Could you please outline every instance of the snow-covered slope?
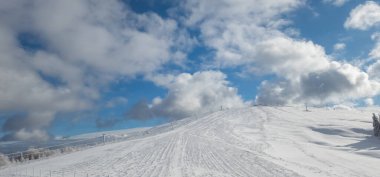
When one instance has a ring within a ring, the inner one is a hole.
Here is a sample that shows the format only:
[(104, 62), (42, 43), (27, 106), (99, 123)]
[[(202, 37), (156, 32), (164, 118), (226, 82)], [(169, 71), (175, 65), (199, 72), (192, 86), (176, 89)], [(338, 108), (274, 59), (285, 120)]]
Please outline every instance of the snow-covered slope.
[(377, 112), (377, 108), (362, 110), (331, 110), (313, 108), (309, 113), (298, 107), (254, 107), (252, 108), (234, 109), (216, 112), (199, 118), (195, 117), (186, 119), (148, 130), (148, 135), (126, 141), (110, 144), (47, 159), (34, 161), (26, 164), (13, 165), (0, 170), (0, 176), (19, 176), (27, 173), (32, 177), (32, 170), (36, 176), (50, 176), (50, 171), (53, 176), (77, 176), (144, 177), (178, 177), (182, 176), (191, 177), (195, 176), (202, 177), (213, 176), (218, 177), (261, 176), (319, 176), (380, 176), (378, 169), (380, 158), (380, 139), (372, 136), (371, 112)]
[(145, 135), (147, 130), (151, 129), (151, 127), (144, 127), (140, 128), (136, 128), (117, 130), (107, 131), (88, 133), (62, 138), (58, 138), (48, 141), (41, 141), (43, 142), (37, 141), (8, 141), (0, 142), (0, 153), (5, 154), (18, 154), (21, 152), (27, 152), (32, 147), (36, 149), (48, 149), (52, 150), (57, 149), (61, 149), (68, 146), (81, 148), (88, 146), (93, 146), (98, 144), (103, 143), (103, 135), (105, 135), (105, 141), (109, 142), (110, 141), (120, 141), (137, 138), (141, 137)]

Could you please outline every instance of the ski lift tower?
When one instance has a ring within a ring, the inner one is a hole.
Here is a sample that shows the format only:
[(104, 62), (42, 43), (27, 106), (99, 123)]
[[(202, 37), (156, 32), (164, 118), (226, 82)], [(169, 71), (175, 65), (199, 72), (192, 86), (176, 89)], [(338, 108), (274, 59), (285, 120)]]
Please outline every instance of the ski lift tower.
[(105, 140), (106, 134), (103, 133), (102, 135), (103, 139), (103, 144), (105, 144)]

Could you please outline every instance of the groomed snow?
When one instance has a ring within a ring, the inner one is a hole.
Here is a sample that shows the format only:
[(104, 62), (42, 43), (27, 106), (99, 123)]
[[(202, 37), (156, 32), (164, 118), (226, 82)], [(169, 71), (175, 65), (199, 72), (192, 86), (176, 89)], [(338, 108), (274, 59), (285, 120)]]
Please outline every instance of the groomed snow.
[(79, 177), (83, 176), (138, 177), (203, 177), (284, 176), (314, 176), (318, 177), (325, 176), (380, 176), (378, 168), (380, 160), (380, 139), (372, 136), (372, 124), (371, 120), (372, 112), (378, 112), (379, 108), (367, 108), (363, 110), (335, 110), (320, 108), (310, 108), (311, 112), (306, 112), (302, 107), (255, 107), (251, 108), (235, 109), (215, 112), (199, 118), (195, 117), (186, 119), (148, 130), (146, 135), (131, 140), (110, 144), (68, 154), (21, 164), (12, 165), (0, 170), (0, 176), (32, 176), (32, 170), (36, 176), (50, 177), (61, 176), (69, 177), (74, 176)]

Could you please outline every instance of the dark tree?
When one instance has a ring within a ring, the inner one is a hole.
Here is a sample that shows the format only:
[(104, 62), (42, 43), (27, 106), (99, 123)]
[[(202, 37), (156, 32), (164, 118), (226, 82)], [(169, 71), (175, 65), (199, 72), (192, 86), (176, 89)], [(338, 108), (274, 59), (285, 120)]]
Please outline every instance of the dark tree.
[(373, 120), (373, 126), (374, 134), (375, 136), (379, 136), (380, 130), (380, 125), (378, 117), (373, 113), (373, 118), (372, 116)]

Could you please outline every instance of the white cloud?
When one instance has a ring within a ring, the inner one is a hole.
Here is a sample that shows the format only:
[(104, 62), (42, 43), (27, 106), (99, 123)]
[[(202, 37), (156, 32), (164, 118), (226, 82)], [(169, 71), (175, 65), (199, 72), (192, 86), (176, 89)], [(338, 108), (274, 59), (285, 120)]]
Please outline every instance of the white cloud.
[[(199, 27), (203, 44), (215, 50), (214, 61), (215, 67), (234, 67), (238, 66), (255, 74), (267, 74), (276, 76), (275, 80), (262, 82), (256, 100), (259, 104), (281, 104), (311, 102), (311, 103), (338, 102), (372, 96), (379, 93), (379, 82), (368, 79), (368, 74), (353, 65), (335, 61), (331, 56), (327, 55), (323, 47), (311, 41), (293, 38), (286, 33), (288, 27), (291, 22), (283, 18), (285, 14), (304, 5), (304, 1), (291, 0), (285, 1), (262, 1), (258, 0), (254, 3), (243, 0), (236, 2), (226, 0), (221, 2), (211, 1), (195, 1), (185, 4), (189, 14), (186, 20), (187, 24), (195, 28)], [(347, 20), (347, 26), (352, 27), (357, 21), (355, 16), (362, 13), (361, 6), (358, 10), (353, 10), (351, 19)], [(366, 17), (365, 26), (374, 25), (372, 17), (378, 13), (370, 8), (372, 15)], [(343, 50), (345, 46), (339, 43), (334, 49)], [(338, 5), (342, 5), (344, 1), (330, 1)], [(367, 5), (373, 5), (375, 2), (368, 2)], [(212, 9), (206, 7), (216, 7)]]
[[(164, 116), (178, 119), (198, 113), (208, 112), (218, 110), (222, 107), (226, 108), (241, 107), (246, 105), (238, 93), (236, 88), (229, 86), (229, 83), (226, 79), (226, 75), (218, 71), (205, 71), (201, 72), (197, 72), (193, 74), (183, 73), (176, 76), (168, 75), (165, 82), (160, 82), (163, 80), (163, 76), (159, 76), (158, 84), (164, 86), (169, 90), (167, 95), (163, 98), (155, 98), (150, 106), (143, 102), (140, 103), (131, 110), (130, 109), (129, 117), (134, 118), (149, 118), (149, 116)], [(152, 114), (148, 114), (150, 110)], [(157, 79), (151, 78), (155, 81)]]
[(378, 32), (375, 33), (371, 35), (371, 39), (375, 41), (375, 44), (372, 50), (370, 51), (369, 56), (370, 57), (373, 59), (380, 59), (380, 33)]
[(346, 48), (346, 44), (344, 43), (337, 43), (333, 46), (334, 52), (338, 52), (344, 50)]
[(380, 83), (369, 78), (368, 74), (362, 71), (358, 68), (349, 64), (344, 64), (337, 62), (331, 62), (328, 68), (315, 72), (311, 72), (304, 76), (299, 81), (293, 80), (287, 80), (280, 82), (276, 82), (272, 83), (264, 82), (260, 87), (258, 96), (256, 98), (256, 102), (259, 104), (284, 104), (303, 103), (305, 102), (314, 104), (333, 103), (341, 103), (349, 100), (375, 96), (380, 92)]
[(323, 0), (324, 3), (332, 4), (332, 5), (340, 7), (341, 6), (342, 6), (350, 0)]
[[(26, 131), (37, 138), (41, 138), (40, 134), (48, 127), (58, 112), (67, 112), (78, 111), (90, 108), (99, 96), (99, 88), (106, 86), (109, 82), (118, 77), (132, 77), (149, 74), (158, 70), (165, 64), (171, 62), (180, 64), (186, 55), (184, 51), (191, 47), (193, 43), (184, 30), (179, 29), (176, 21), (162, 18), (154, 13), (137, 14), (119, 1), (83, 0), (84, 1), (68, 0), (49, 1), (45, 0), (18, 0), (14, 1), (0, 1), (0, 8), (0, 51), (3, 55), (0, 59), (0, 111), (19, 112), (26, 113), (20, 121), (23, 126), (13, 129), (7, 129), (7, 137), (21, 138)], [(40, 43), (42, 48), (35, 47), (31, 50), (20, 44), (20, 34), (28, 34), (33, 42)], [(46, 111), (50, 113), (36, 119), (36, 114)], [(12, 122), (13, 116), (6, 120)]]
[(253, 65), (251, 66), (255, 72), (263, 73), (267, 73), (269, 74), (273, 73), (281, 77), (297, 80), (301, 76), (310, 72), (317, 71), (321, 70), (325, 68), (329, 65), (329, 60), (325, 53), (323, 47), (317, 45), (310, 41), (298, 40), (286, 37), (275, 37), (263, 41), (257, 44), (254, 49), (253, 60)]
[(356, 7), (351, 11), (349, 16), (347, 20), (345, 21), (344, 26), (345, 28), (349, 28), (362, 30), (366, 30), (372, 27), (377, 26), (380, 24), (380, 5), (377, 3), (373, 1), (368, 1), (363, 4), (361, 4)]
[(377, 42), (372, 50), (370, 51), (369, 56), (374, 59), (380, 59), (380, 41), (378, 42)]
[(368, 76), (369, 74), (370, 79), (376, 80), (380, 82), (380, 60), (377, 61), (369, 66), (367, 70)]
[(364, 101), (364, 103), (368, 106), (373, 106), (374, 104), (374, 100), (371, 98), (366, 98)]
[(215, 56), (214, 65), (225, 67), (237, 66), (252, 62), (254, 59), (253, 52), (256, 45), (261, 41), (275, 37), (281, 37), (285, 35), (277, 29), (285, 27), (291, 22), (281, 18), (282, 15), (295, 9), (301, 6), (305, 2), (302, 0), (287, 0), (283, 1), (269, 0), (241, 0), (237, 1), (231, 0), (210, 0), (208, 1), (188, 1), (183, 5), (185, 9), (187, 16), (184, 23), (193, 28), (199, 28), (201, 33), (200, 40), (207, 46), (215, 50)]
[[(259, 74), (274, 74), (296, 79), (304, 73), (320, 70), (328, 66), (329, 60), (324, 51), (323, 47), (306, 40), (292, 38), (287, 36), (288, 26), (291, 22), (280, 17), (283, 15), (304, 5), (304, 1), (300, 0), (272, 1), (265, 1), (257, 0), (253, 2), (248, 0), (234, 1), (224, 0), (226, 1), (193, 1), (184, 5), (189, 14), (186, 20), (187, 24), (195, 28), (199, 27), (201, 33), (200, 40), (207, 46), (215, 50), (214, 63), (214, 67), (227, 67), (244, 66), (244, 68)], [(215, 8), (209, 9), (210, 5)]]
[[(291, 22), (281, 17), (285, 14), (302, 6), (305, 2), (301, 0), (272, 1), (263, 1), (259, 0), (253, 1), (226, 1), (193, 1), (184, 4), (189, 14), (186, 20), (187, 24), (195, 28), (199, 27), (201, 33), (200, 40), (207, 46), (215, 50), (214, 61), (213, 60), (214, 67), (231, 67), (242, 66), (246, 69), (257, 74), (275, 74), (281, 77), (299, 79), (301, 75), (326, 68), (329, 64), (329, 58), (322, 47), (310, 41), (299, 39), (294, 39), (288, 36), (286, 32), (290, 28), (286, 28)], [(216, 7), (210, 10), (210, 6)]]
[(34, 28), (39, 31), (51, 48), (69, 62), (78, 63), (83, 63), (87, 66), (95, 70), (103, 73), (128, 75), (132, 76), (140, 73), (144, 74), (157, 70), (163, 64), (169, 61), (171, 57), (171, 47), (175, 47), (173, 43), (177, 27), (177, 23), (173, 20), (165, 20), (153, 13), (137, 14), (133, 12), (116, 1), (95, 1), (91, 2), (85, 1), (47, 1), (40, 4), (36, 8), (32, 10), (32, 22)]

